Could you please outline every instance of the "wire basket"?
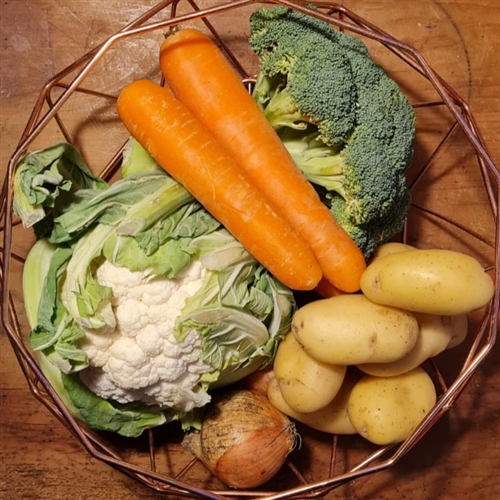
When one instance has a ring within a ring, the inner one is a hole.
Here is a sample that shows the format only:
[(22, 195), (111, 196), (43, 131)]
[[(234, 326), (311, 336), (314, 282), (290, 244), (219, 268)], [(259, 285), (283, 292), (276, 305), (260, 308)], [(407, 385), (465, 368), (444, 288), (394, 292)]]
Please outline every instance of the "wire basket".
[[(227, 14), (236, 11), (243, 16), (266, 4), (280, 4), (299, 10), (306, 9), (301, 2), (282, 1), (256, 2), (251, 0), (221, 1), (164, 0), (60, 72), (43, 87), (8, 167), (1, 198), (1, 215), (3, 220), (2, 285), (2, 322), (32, 392), (81, 443), (88, 453), (157, 491), (180, 497), (199, 498), (242, 498), (293, 499), (323, 496), (339, 486), (356, 478), (389, 468), (405, 456), (453, 405), (495, 343), (497, 331), (500, 296), (500, 220), (498, 215), (500, 175), (488, 154), (467, 104), (427, 63), (415, 48), (392, 37), (345, 7), (329, 2), (307, 1), (318, 6), (317, 16), (337, 28), (358, 36), (405, 92), (416, 111), (417, 121), (415, 156), (407, 174), (413, 201), (401, 240), (421, 248), (447, 248), (473, 255), (493, 277), (496, 285), (494, 298), (486, 308), (471, 315), (468, 340), (453, 353), (453, 364), (443, 355), (426, 363), (440, 393), (436, 405), (407, 440), (399, 445), (377, 447), (355, 436), (328, 436), (298, 425), (302, 440), (302, 450), (291, 453), (285, 465), (272, 482), (254, 491), (228, 490), (181, 446), (182, 433), (176, 422), (148, 431), (139, 439), (127, 439), (93, 431), (71, 416), (44, 376), (26, 342), (29, 329), (20, 296), (22, 265), (34, 238), (12, 214), (12, 179), (16, 164), (27, 150), (46, 147), (57, 140), (65, 140), (75, 145), (94, 172), (111, 181), (121, 163), (121, 152), (128, 136), (115, 113), (115, 100), (122, 87), (132, 79), (143, 77), (160, 80), (156, 51), (165, 31), (181, 23), (205, 31), (217, 41), (250, 90), (257, 71), (257, 62), (247, 44), (247, 33), (234, 33), (225, 21)], [(147, 60), (135, 58), (138, 44), (151, 46), (151, 58)], [(456, 208), (470, 204), (473, 199), (477, 210), (472, 218)], [(467, 189), (460, 187), (463, 179), (468, 179)]]

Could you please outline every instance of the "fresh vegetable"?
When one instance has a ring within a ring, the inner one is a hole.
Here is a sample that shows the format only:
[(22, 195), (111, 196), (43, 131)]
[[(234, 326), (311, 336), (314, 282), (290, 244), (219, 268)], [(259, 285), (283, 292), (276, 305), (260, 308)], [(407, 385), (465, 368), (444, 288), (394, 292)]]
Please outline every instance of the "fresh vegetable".
[(184, 446), (197, 456), (214, 475), (227, 485), (236, 488), (252, 488), (260, 486), (275, 476), (296, 444), (297, 436), (294, 426), (287, 417), (276, 409), (265, 396), (249, 391), (230, 391), (216, 398), (208, 407), (203, 419), (200, 431), (186, 434), (183, 441)]
[(250, 46), (259, 58), (259, 72), (253, 92), (254, 98), (290, 153), (295, 163), (318, 191), (336, 219), (357, 244), (367, 259), (376, 247), (401, 230), (405, 222), (410, 200), (405, 174), (413, 155), (413, 141), (415, 133), (415, 117), (412, 107), (397, 85), (371, 57), (365, 45), (358, 39), (346, 33), (335, 30), (327, 23), (315, 17), (281, 6), (259, 9), (252, 13), (250, 20)]
[(346, 371), (346, 366), (329, 364), (317, 360), (309, 355), (295, 339), (290, 331), (279, 344), (273, 364), (274, 376), (277, 382), (284, 400), (290, 408), (297, 412), (308, 413), (316, 411), (328, 405), (335, 397), (339, 391), (344, 379)]
[(277, 380), (274, 377), (270, 382), (268, 388), (268, 397), (270, 401), (277, 409), (291, 418), (312, 428), (320, 431), (332, 434), (349, 435), (357, 433), (350, 421), (348, 415), (348, 403), (350, 394), (352, 389), (359, 378), (358, 373), (354, 371), (348, 370), (344, 379), (343, 383), (334, 399), (326, 406), (316, 411), (308, 413), (302, 413), (293, 409), (286, 403)]
[(269, 383), (274, 376), (274, 374), (272, 366), (266, 366), (262, 368), (253, 372), (242, 379), (237, 385), (238, 388), (244, 390), (249, 390), (258, 393), (262, 395), (267, 395)]
[(239, 76), (213, 42), (198, 30), (182, 29), (167, 37), (162, 45), (160, 55), (160, 66), (168, 84), (176, 95), (230, 153), (247, 176), (258, 188), (282, 217), (286, 219), (309, 244), (322, 268), (325, 278), (342, 291), (353, 292), (359, 290), (359, 278), (366, 265), (363, 256), (352, 240), (335, 221), (313, 188), (293, 162), (277, 135), (243, 85)]
[(416, 250), (399, 252), (379, 258), (369, 265), (363, 274), (361, 282), (362, 291), (371, 301), (411, 311), (440, 315), (448, 315), (467, 314), (486, 305), (494, 295), (494, 282), (476, 259), (463, 253), (441, 249)]
[(16, 167), (14, 185), (13, 212), (19, 217), (26, 228), (33, 227), (36, 235), (40, 238), (51, 229), (50, 223), (55, 215), (59, 213), (61, 207), (70, 202), (75, 192), (81, 189), (107, 189), (107, 183), (98, 177), (94, 176), (73, 146), (64, 142), (57, 142), (42, 151), (36, 151), (26, 154), (20, 161)]
[(139, 142), (132, 137), (130, 137), (123, 150), (123, 160), (119, 170), (122, 177), (125, 177), (132, 174), (142, 172), (153, 170), (162, 170), (162, 168), (158, 165), (154, 159), (142, 146)]
[(349, 365), (365, 363), (385, 363), (395, 361), (406, 355), (414, 346), (418, 338), (419, 326), (416, 317), (409, 312), (399, 309), (374, 303), (361, 294), (345, 294), (310, 302), (298, 309), (292, 320), (292, 332), (297, 341), (311, 357), (328, 364), (339, 365)]
[(357, 365), (364, 372), (376, 376), (385, 377), (403, 374), (419, 366), (428, 359), (436, 356), (449, 347), (453, 337), (456, 341), (464, 339), (467, 331), (467, 315), (451, 316), (442, 316), (420, 313), (414, 313), (419, 325), (419, 332), (417, 340), (413, 348), (404, 356), (400, 359), (389, 363), (371, 363)]
[(153, 170), (131, 174), (103, 189), (78, 189), (56, 217), (53, 211), (47, 214), (52, 230), (36, 243), (29, 252), (23, 271), (25, 308), (32, 329), (28, 341), (38, 355), (45, 374), (70, 410), (94, 429), (113, 431), (126, 436), (137, 436), (146, 428), (177, 419), (186, 427), (199, 425), (199, 409), (211, 399), (209, 391), (237, 380), (272, 361), (279, 339), (288, 331), (295, 304), (292, 293), (273, 277), (180, 185), (163, 171)]
[(404, 243), (398, 242), (388, 242), (378, 246), (374, 251), (368, 263), (369, 264), (373, 263), (377, 259), (386, 255), (399, 252), (411, 250), (416, 250), (416, 247)]
[(458, 315), (448, 316), (451, 322), (452, 337), (446, 348), (447, 349), (451, 349), (463, 343), (467, 337), (468, 331), (468, 324), (469, 322), (467, 313)]
[(161, 166), (189, 191), (250, 253), (284, 284), (292, 289), (307, 290), (314, 288), (321, 277), (321, 269), (308, 246), (268, 204), (258, 191), (236, 167), (233, 160), (183, 103), (176, 99), (169, 89), (141, 79), (130, 84), (123, 89), (118, 99), (117, 108), (119, 116), (131, 134), (157, 162)]
[(436, 390), (431, 378), (422, 368), (418, 367), (407, 373), (391, 377), (376, 377), (369, 375), (363, 376), (354, 386), (349, 397), (348, 408), (348, 416), (353, 426), (360, 435), (375, 444), (382, 445), (401, 442), (408, 438), (433, 407), (436, 402)]
[(341, 294), (346, 293), (333, 286), (330, 282), (323, 278), (319, 282), (314, 291), (322, 298), (328, 298), (337, 295)]

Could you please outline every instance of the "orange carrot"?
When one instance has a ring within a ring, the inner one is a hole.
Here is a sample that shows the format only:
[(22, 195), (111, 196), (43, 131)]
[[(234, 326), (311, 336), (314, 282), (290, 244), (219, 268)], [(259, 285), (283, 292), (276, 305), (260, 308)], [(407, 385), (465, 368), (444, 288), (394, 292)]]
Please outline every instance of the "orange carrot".
[(160, 52), (160, 65), (165, 78), (174, 93), (200, 120), (233, 156), (252, 182), (260, 189), (275, 208), (309, 244), (322, 268), (325, 277), (332, 285), (346, 292), (353, 292), (359, 290), (360, 277), (366, 266), (362, 253), (341, 226), (337, 223), (312, 186), (296, 166), (282, 142), (242, 84), (239, 76), (213, 42), (201, 32), (191, 29), (182, 29), (167, 37), (162, 44)]
[(339, 295), (346, 293), (333, 286), (330, 282), (323, 278), (320, 281), (314, 291), (322, 298), (328, 298)]
[(282, 283), (294, 290), (309, 290), (314, 288), (321, 278), (321, 269), (309, 247), (295, 232), (288, 223), (278, 216), (255, 186), (235, 167), (234, 160), (220, 145), (213, 136), (173, 94), (169, 89), (146, 80), (139, 80), (130, 84), (122, 90), (117, 103), (118, 115), (130, 133), (169, 174), (186, 188), (247, 250)]

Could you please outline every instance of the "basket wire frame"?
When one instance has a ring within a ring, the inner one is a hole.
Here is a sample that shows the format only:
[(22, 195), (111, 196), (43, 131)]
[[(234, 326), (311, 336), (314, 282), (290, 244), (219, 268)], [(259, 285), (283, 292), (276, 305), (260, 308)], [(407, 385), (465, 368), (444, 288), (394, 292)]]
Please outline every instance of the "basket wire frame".
[[(63, 136), (71, 143), (71, 137), (58, 113), (70, 96), (77, 92), (113, 99), (117, 96), (86, 89), (83, 83), (92, 70), (110, 49), (121, 40), (154, 31), (165, 30), (189, 21), (201, 20), (242, 76), (242, 81), (250, 88), (255, 78), (247, 73), (209, 20), (213, 16), (254, 4), (274, 4), (281, 5), (311, 14), (304, 2), (281, 0), (258, 2), (254, 0), (216, 1), (208, 8), (200, 8), (194, 0), (184, 0), (192, 9), (191, 13), (179, 15), (177, 11), (182, 0), (163, 0), (49, 80), (41, 90), (17, 147), (10, 160), (1, 195), (0, 215), (3, 221), (3, 244), (0, 267), (2, 322), (15, 354), (32, 393), (80, 442), (89, 454), (157, 491), (181, 497), (215, 499), (232, 498), (265, 498), (269, 500), (312, 498), (319, 497), (352, 480), (390, 468), (406, 455), (428, 431), (453, 405), (495, 343), (497, 334), (500, 297), (499, 269), (500, 265), (500, 239), (499, 198), (500, 174), (487, 152), (483, 139), (467, 103), (431, 68), (415, 48), (394, 38), (348, 9), (333, 2), (306, 1), (317, 6), (318, 10), (314, 15), (341, 30), (372, 39), (385, 47), (430, 82), (439, 96), (439, 100), (414, 104), (415, 109), (436, 106), (447, 106), (454, 122), (410, 184), (410, 191), (417, 185), (456, 130), (461, 130), (474, 149), (494, 221), (494, 243), (488, 242), (485, 238), (429, 209), (413, 204), (412, 208), (431, 218), (443, 220), (494, 249), (494, 261), (488, 270), (492, 273), (495, 284), (494, 297), (485, 309), (475, 331), (472, 342), (459, 374), (451, 384), (447, 385), (435, 361), (429, 361), (441, 392), (436, 405), (404, 443), (378, 448), (354, 467), (337, 474), (338, 436), (331, 436), (330, 468), (322, 481), (308, 482), (289, 458), (286, 465), (296, 477), (299, 485), (283, 491), (236, 491), (223, 488), (211, 490), (195, 487), (185, 479), (196, 462), (194, 458), (174, 477), (158, 472), (156, 465), (155, 430), (148, 430), (149, 467), (140, 466), (126, 460), (95, 433), (71, 415), (47, 380), (25, 342), (25, 334), (20, 326), (19, 315), (11, 291), (10, 275), (13, 261), (24, 262), (12, 245), (13, 227), (21, 223), (12, 215), (13, 177), (16, 165), (34, 140), (51, 121), (55, 120)], [(110, 178), (120, 166), (122, 146), (99, 175)], [(149, 22), (160, 12), (167, 12), (167, 20)], [(406, 241), (408, 231), (406, 226), (402, 234), (402, 241)], [(56, 88), (59, 92), (54, 100), (52, 93)], [(70, 84), (62, 81), (71, 76)]]

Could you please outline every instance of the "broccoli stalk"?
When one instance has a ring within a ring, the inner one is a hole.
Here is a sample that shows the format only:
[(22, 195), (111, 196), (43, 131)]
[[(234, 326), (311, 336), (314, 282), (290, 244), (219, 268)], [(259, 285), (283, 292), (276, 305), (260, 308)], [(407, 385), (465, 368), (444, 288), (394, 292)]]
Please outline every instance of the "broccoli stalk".
[(259, 58), (259, 72), (252, 95), (268, 120), (275, 129), (297, 165), (322, 196), (334, 216), (368, 257), (378, 245), (389, 239), (403, 228), (409, 206), (409, 195), (405, 175), (413, 155), (413, 141), (415, 133), (415, 117), (413, 109), (399, 87), (371, 57), (366, 47), (359, 39), (333, 29), (328, 23), (297, 11), (280, 6), (255, 10), (250, 19), (250, 46)]
[(279, 80), (279, 79), (267, 77), (264, 73), (259, 73), (254, 90), (253, 97), (259, 105), (264, 113), (267, 119), (276, 130), (286, 127), (301, 130), (306, 129), (309, 119), (297, 105), (297, 103)]
[(293, 130), (289, 128), (284, 128), (278, 131), (278, 135), (286, 147), (295, 163), (305, 175), (311, 183), (316, 186), (321, 186), (325, 188), (329, 191), (335, 191), (345, 199), (348, 194), (344, 189), (344, 178), (345, 158), (341, 150), (334, 146), (329, 146), (322, 141), (318, 131), (313, 129), (315, 127), (310, 125), (303, 130)]

